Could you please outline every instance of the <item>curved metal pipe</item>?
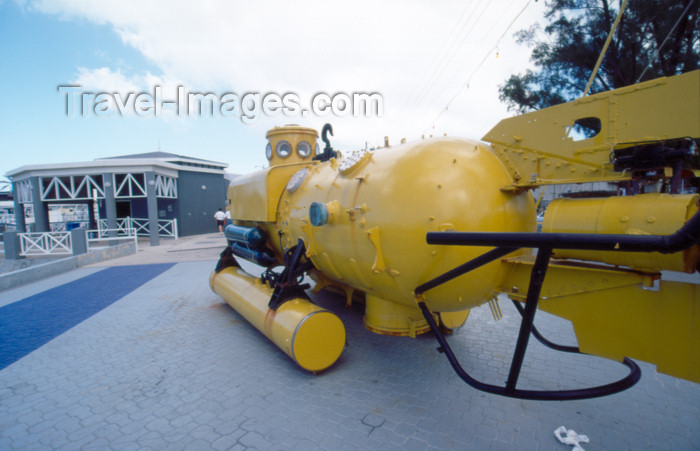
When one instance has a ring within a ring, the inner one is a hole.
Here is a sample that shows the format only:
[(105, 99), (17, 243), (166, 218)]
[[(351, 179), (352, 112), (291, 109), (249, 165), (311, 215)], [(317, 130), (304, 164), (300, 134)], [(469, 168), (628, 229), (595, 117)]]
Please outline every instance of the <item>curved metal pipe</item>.
[(418, 305), (440, 344), (438, 351), (444, 353), (457, 375), (469, 385), (476, 389), (490, 393), (520, 399), (555, 401), (584, 399), (605, 396), (623, 391), (636, 384), (641, 377), (641, 371), (638, 365), (630, 359), (625, 357), (622, 363), (630, 369), (629, 374), (622, 379), (606, 385), (581, 389), (553, 391), (525, 390), (516, 389), (510, 390), (504, 387), (484, 383), (473, 378), (463, 369), (437, 325), (425, 303), (421, 302)]
[[(578, 346), (574, 346), (560, 345), (549, 340), (540, 333), (533, 323), (531, 331), (532, 334), (540, 343), (549, 348), (557, 351), (582, 354)], [(520, 303), (512, 299), (513, 304), (521, 315), (522, 317), (524, 314), (524, 309)]]

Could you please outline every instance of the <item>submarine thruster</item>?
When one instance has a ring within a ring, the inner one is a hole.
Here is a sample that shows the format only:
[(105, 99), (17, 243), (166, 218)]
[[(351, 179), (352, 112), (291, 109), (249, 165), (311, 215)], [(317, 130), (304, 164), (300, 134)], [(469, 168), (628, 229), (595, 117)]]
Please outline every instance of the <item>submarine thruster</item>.
[[(343, 352), (346, 339), (344, 326), (336, 315), (313, 304), (306, 293), (305, 275), (315, 280), (315, 291), (330, 287), (344, 294), (348, 305), (359, 294), (364, 303), (364, 324), (368, 330), (379, 334), (410, 336), (432, 331), (459, 377), (478, 389), (506, 396), (534, 399), (576, 399), (607, 395), (627, 388), (639, 380), (639, 369), (630, 357), (655, 363), (660, 371), (700, 383), (700, 361), (697, 350), (700, 337), (700, 285), (665, 280), (660, 271), (696, 272), (700, 258), (700, 219), (697, 190), (700, 167), (700, 70), (604, 93), (502, 121), (480, 141), (441, 137), (370, 150), (336, 151), (329, 145), (330, 124), (322, 130), (323, 151), (315, 129), (292, 125), (274, 128), (267, 133), (269, 168), (236, 178), (229, 187), (228, 200), (233, 223), (224, 230), (228, 244), (210, 280), (211, 288), (302, 367), (313, 372), (329, 368)], [(444, 334), (466, 322), (469, 310), (487, 302), (497, 311), (497, 295), (507, 293), (524, 317), (505, 387), (477, 382), (462, 369)], [(517, 381), (530, 334), (562, 351), (592, 354), (618, 360), (630, 368), (627, 377), (604, 386), (562, 391), (518, 390)], [(547, 208), (541, 233), (537, 232), (536, 205), (532, 190), (553, 185), (593, 181), (614, 182), (622, 195), (595, 198), (554, 200)], [(579, 347), (559, 346), (545, 340), (532, 324), (538, 307), (573, 321)], [(267, 268), (259, 278), (242, 271), (235, 258), (247, 260)], [(584, 137), (571, 135), (573, 126), (595, 124)], [(654, 184), (658, 192), (644, 193), (641, 187)]]

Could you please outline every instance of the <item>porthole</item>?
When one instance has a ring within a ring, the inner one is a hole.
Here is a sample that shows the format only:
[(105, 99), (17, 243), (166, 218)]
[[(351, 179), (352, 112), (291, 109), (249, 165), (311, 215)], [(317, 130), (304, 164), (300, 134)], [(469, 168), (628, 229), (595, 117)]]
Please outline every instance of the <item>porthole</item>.
[(285, 140), (282, 140), (277, 143), (275, 151), (278, 157), (282, 158), (286, 158), (291, 154), (292, 150), (292, 148), (289, 142)]
[(311, 146), (309, 142), (307, 141), (300, 141), (297, 145), (297, 152), (300, 157), (305, 158), (309, 157), (311, 153)]

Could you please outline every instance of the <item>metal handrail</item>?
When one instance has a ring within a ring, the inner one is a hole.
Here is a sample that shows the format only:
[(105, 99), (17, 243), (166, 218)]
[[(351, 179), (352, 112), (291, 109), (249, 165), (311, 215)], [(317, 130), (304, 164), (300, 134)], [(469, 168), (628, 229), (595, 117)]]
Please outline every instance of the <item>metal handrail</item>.
[[(92, 229), (86, 231), (87, 237), (87, 245), (88, 251), (89, 251), (98, 247), (91, 244), (102, 241), (133, 241), (137, 252), (138, 252), (138, 237), (135, 229), (133, 228), (124, 229), (120, 228), (115, 229)], [(121, 235), (118, 233), (127, 233)], [(95, 238), (94, 234), (98, 235)], [(93, 237), (90, 237), (92, 233)]]
[[(440, 344), (439, 351), (445, 353), (455, 372), (469, 385), (482, 391), (520, 399), (549, 400), (563, 400), (584, 399), (603, 396), (620, 392), (636, 384), (641, 376), (641, 371), (635, 362), (625, 356), (622, 363), (631, 371), (626, 377), (606, 385), (581, 389), (556, 391), (546, 390), (521, 390), (516, 387), (530, 334), (543, 339), (534, 326), (534, 318), (542, 287), (553, 249), (570, 249), (639, 252), (675, 253), (688, 248), (700, 242), (700, 213), (699, 211), (676, 232), (670, 235), (579, 234), (571, 233), (503, 233), (481, 232), (429, 232), (426, 237), (428, 244), (480, 246), (496, 246), (496, 248), (417, 287), (414, 291), (419, 300), (418, 305)], [(524, 309), (517, 309), (523, 317), (508, 378), (504, 387), (483, 383), (473, 378), (462, 368), (422, 298), (423, 293), (442, 284), (521, 248), (539, 248), (531, 273), (529, 286)], [(544, 339), (543, 344), (557, 350), (584, 354), (572, 347), (561, 347)]]

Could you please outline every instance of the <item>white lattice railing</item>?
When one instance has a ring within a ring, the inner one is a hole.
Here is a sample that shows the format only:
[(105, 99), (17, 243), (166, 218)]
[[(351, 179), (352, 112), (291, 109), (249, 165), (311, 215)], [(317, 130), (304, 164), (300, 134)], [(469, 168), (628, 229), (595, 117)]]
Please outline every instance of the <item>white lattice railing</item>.
[(98, 230), (116, 230), (117, 234), (121, 236), (126, 235), (128, 230), (129, 230), (127, 218), (117, 220), (117, 229), (108, 229), (108, 224), (106, 219), (100, 219), (98, 222)]
[(177, 222), (176, 218), (171, 220), (158, 220), (158, 226), (159, 230), (158, 232), (160, 236), (168, 236), (177, 239), (179, 238), (178, 233), (177, 226)]
[(150, 235), (149, 226), (149, 220), (142, 218), (136, 218), (126, 217), (125, 220), (125, 227), (137, 229), (136, 230), (137, 235), (146, 236)]
[[(150, 234), (149, 225), (149, 220), (146, 218), (137, 218), (126, 217), (117, 220), (117, 229), (120, 235), (124, 235), (124, 231), (128, 229), (135, 229), (138, 236), (147, 236)], [(158, 235), (178, 239), (177, 219), (167, 220), (160, 219), (162, 220), (158, 220)], [(107, 228), (107, 219), (100, 219), (99, 222), (100, 229)]]
[(18, 234), (20, 238), (20, 255), (24, 256), (37, 255), (72, 255), (71, 232), (38, 232), (36, 233), (22, 233)]
[[(59, 232), (22, 233), (18, 234), (20, 240), (20, 255), (25, 256), (73, 255), (71, 232)], [(108, 229), (86, 230), (87, 251), (109, 247), (114, 241), (133, 241), (136, 249), (138, 252), (138, 245), (136, 229), (133, 228), (129, 229)], [(99, 245), (102, 241), (106, 245)]]

